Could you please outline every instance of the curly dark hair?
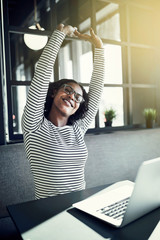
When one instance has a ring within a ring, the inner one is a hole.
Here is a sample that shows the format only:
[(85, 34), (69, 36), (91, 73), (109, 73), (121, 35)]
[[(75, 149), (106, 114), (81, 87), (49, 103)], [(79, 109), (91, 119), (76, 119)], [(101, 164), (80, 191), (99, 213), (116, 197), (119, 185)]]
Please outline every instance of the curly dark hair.
[(79, 84), (79, 83), (72, 79), (61, 79), (61, 80), (54, 82), (50, 83), (49, 86), (46, 98), (46, 100), (44, 108), (44, 116), (48, 119), (49, 112), (50, 112), (54, 97), (53, 99), (53, 97), (54, 93), (60, 89), (62, 85), (70, 83), (74, 83), (79, 85), (81, 87), (83, 95), (83, 97), (85, 101), (81, 103), (79, 107), (75, 113), (69, 117), (67, 125), (72, 125), (75, 121), (79, 119), (83, 119), (85, 116), (86, 111), (87, 113), (88, 107), (88, 94), (85, 90), (82, 85)]

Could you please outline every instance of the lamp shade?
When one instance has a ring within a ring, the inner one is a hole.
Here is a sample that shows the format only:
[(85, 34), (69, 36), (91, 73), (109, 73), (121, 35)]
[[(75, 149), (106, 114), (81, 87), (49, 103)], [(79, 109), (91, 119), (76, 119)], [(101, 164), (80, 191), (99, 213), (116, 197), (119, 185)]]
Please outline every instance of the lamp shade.
[[(48, 37), (46, 36), (42, 36), (31, 34), (24, 34), (24, 41), (25, 43), (30, 49), (35, 50), (39, 50), (43, 48), (44, 48), (44, 47), (46, 44), (48, 40)], [(37, 29), (35, 25), (33, 25), (28, 28), (30, 29)], [(43, 29), (42, 27), (40, 31), (44, 31), (44, 27)]]

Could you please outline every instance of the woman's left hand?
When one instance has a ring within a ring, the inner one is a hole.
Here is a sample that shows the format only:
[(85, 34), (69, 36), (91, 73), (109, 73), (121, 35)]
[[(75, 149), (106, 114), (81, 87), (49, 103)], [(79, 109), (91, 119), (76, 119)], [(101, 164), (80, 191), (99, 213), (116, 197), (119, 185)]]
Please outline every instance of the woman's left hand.
[(74, 32), (75, 32), (77, 28), (75, 27), (70, 26), (72, 25), (67, 25), (65, 26), (64, 24), (60, 24), (57, 26), (57, 30), (61, 31), (62, 32), (68, 36), (71, 37), (75, 37)]
[(83, 40), (89, 41), (90, 42), (97, 48), (103, 48), (103, 43), (101, 39), (95, 34), (92, 28), (90, 28), (90, 35), (88, 34), (83, 34), (79, 32), (76, 30), (75, 29), (74, 35)]

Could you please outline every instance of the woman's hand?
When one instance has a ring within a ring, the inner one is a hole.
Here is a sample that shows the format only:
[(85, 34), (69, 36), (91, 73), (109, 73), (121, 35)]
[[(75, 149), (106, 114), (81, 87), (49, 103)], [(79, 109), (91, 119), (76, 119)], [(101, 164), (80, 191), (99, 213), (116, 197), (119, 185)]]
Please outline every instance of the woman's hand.
[(83, 40), (89, 41), (90, 42), (97, 48), (103, 48), (103, 43), (101, 39), (95, 34), (92, 28), (90, 28), (90, 35), (88, 34), (82, 34), (76, 30), (75, 29), (74, 35)]
[(90, 28), (90, 35), (88, 34), (83, 34), (79, 32), (78, 32), (76, 27), (73, 27), (70, 25), (59, 24), (57, 27), (58, 30), (61, 31), (65, 34), (70, 37), (78, 37), (80, 39), (91, 42), (96, 48), (103, 48), (103, 43), (101, 39), (95, 34), (92, 28)]
[(78, 29), (75, 27), (71, 27), (73, 26), (69, 25), (64, 26), (64, 24), (59, 24), (57, 27), (58, 30), (63, 32), (65, 34), (70, 37), (75, 37), (74, 32)]

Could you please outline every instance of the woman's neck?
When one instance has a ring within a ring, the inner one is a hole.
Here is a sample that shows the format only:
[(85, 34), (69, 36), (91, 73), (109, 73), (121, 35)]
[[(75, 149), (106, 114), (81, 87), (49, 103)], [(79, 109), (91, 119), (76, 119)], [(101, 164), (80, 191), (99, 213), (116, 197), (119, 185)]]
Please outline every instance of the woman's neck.
[(62, 115), (57, 113), (56, 115), (54, 111), (54, 114), (51, 110), (48, 116), (48, 120), (52, 122), (55, 126), (59, 127), (63, 127), (63, 126), (67, 125), (68, 121), (68, 118), (66, 116), (62, 116)]

